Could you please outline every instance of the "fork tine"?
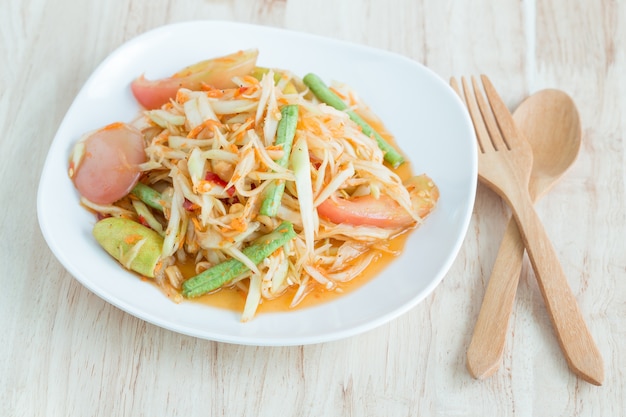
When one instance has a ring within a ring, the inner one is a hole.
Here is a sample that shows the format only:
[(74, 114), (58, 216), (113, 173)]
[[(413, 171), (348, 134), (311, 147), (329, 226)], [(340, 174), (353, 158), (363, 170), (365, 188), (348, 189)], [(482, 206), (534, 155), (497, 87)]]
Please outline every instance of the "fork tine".
[(461, 82), (463, 86), (463, 90), (465, 94), (463, 94), (455, 78), (451, 78), (450, 83), (451, 86), (465, 103), (473, 123), (479, 148), (481, 153), (485, 153), (487, 147), (491, 148), (490, 138), (479, 110), (474, 99), (472, 101), (472, 95), (468, 93), (468, 87), (464, 77), (461, 77)]
[(509, 147), (502, 135), (495, 117), (494, 112), (485, 99), (475, 78), (472, 75), (471, 79), (475, 98), (483, 118), (485, 124), (489, 133), (489, 137), (495, 150), (503, 150)]
[(484, 88), (486, 94), (492, 109), (496, 117), (496, 120), (509, 149), (511, 149), (516, 146), (520, 137), (512, 116), (510, 112), (499, 95), (488, 77), (483, 74), (481, 78)]

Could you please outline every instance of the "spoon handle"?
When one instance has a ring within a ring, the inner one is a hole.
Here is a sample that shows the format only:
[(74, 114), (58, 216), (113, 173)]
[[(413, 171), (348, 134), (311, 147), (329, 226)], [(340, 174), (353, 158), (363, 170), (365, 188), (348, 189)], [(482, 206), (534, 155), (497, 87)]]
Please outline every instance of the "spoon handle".
[(516, 194), (515, 201), (510, 201), (512, 210), (533, 268), (550, 317), (563, 352), (570, 368), (576, 374), (583, 379), (595, 385), (601, 385), (604, 378), (603, 360), (582, 315), (554, 249), (544, 228), (532, 204), (529, 194), (521, 192)]
[(499, 368), (504, 349), (509, 320), (512, 311), (521, 271), (524, 252), (524, 245), (515, 221), (512, 217), (508, 223), (491, 274), (475, 326), (473, 335), (467, 351), (467, 366), (469, 371), (474, 378), (482, 379), (490, 376)]

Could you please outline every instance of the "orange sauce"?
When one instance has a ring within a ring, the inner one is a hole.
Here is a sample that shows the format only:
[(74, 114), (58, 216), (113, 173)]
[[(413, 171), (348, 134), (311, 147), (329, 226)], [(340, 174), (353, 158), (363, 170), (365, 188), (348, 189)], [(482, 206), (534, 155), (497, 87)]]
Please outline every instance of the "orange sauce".
[[(411, 231), (409, 231), (390, 239), (388, 247), (392, 253), (376, 250), (379, 254), (359, 276), (350, 281), (343, 283), (338, 283), (335, 289), (329, 291), (320, 285), (315, 288), (295, 307), (289, 307), (296, 292), (296, 288), (290, 288), (278, 298), (271, 300), (263, 300), (257, 309), (257, 313), (272, 312), (281, 312), (310, 307), (331, 301), (346, 294), (356, 290), (380, 274), (396, 257), (395, 253), (401, 252), (404, 247), (407, 238)], [(193, 301), (216, 307), (237, 311), (243, 311), (246, 297), (245, 293), (235, 288), (227, 287), (212, 293), (193, 299)]]
[[(407, 239), (413, 228), (389, 240), (387, 247), (389, 251), (374, 250), (378, 252), (377, 256), (359, 276), (345, 283), (338, 283), (335, 289), (329, 290), (319, 285), (306, 295), (302, 301), (295, 307), (289, 307), (297, 288), (290, 288), (280, 296), (272, 300), (263, 299), (257, 310), (257, 314), (271, 312), (280, 312), (311, 307), (334, 300), (361, 287), (379, 275), (396, 257), (403, 249)], [(193, 299), (194, 302), (199, 302), (214, 307), (238, 311), (243, 311), (246, 298), (245, 292), (231, 287), (225, 287), (215, 292)], [(393, 138), (380, 123), (372, 120), (366, 120), (383, 138), (398, 150)], [(393, 170), (403, 181), (413, 175), (409, 161), (408, 160), (399, 167)], [(186, 278), (194, 275), (192, 265), (181, 265), (181, 271)]]

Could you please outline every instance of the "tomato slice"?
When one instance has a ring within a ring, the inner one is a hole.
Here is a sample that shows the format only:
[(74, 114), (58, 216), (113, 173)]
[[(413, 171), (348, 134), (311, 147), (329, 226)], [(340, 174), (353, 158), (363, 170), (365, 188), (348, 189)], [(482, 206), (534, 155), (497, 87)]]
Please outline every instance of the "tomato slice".
[[(344, 223), (356, 226), (364, 225), (385, 228), (400, 228), (407, 227), (415, 223), (414, 218), (392, 198), (386, 195), (381, 195), (377, 198), (369, 195), (347, 199), (331, 197), (320, 204), (317, 208), (319, 215), (336, 224)], [(407, 180), (405, 184), (411, 196), (413, 208), (421, 218), (425, 218), (433, 209), (439, 196), (438, 190), (430, 178), (424, 175), (420, 175)]]
[(80, 145), (84, 147), (83, 154), (76, 167), (70, 162), (70, 175), (79, 193), (89, 200), (97, 204), (111, 204), (128, 194), (137, 183), (141, 173), (138, 165), (146, 161), (144, 146), (143, 134), (137, 129), (130, 125), (123, 123), (115, 123), (104, 127), (89, 135)]
[(170, 77), (157, 80), (148, 80), (142, 75), (131, 83), (132, 93), (140, 104), (147, 109), (155, 109), (160, 107), (176, 97), (177, 91), (181, 88), (186, 88), (192, 90), (201, 90), (203, 83), (219, 89), (223, 89), (236, 87), (233, 78), (250, 74), (255, 67), (259, 50), (251, 49), (199, 62), (183, 69)]
[(381, 195), (378, 199), (372, 196), (361, 196), (348, 199), (338, 198), (330, 198), (326, 200), (318, 206), (318, 214), (334, 223), (339, 224), (343, 223), (356, 226), (365, 225), (386, 228), (394, 228), (401, 227), (413, 223), (413, 218), (391, 198), (385, 195)]

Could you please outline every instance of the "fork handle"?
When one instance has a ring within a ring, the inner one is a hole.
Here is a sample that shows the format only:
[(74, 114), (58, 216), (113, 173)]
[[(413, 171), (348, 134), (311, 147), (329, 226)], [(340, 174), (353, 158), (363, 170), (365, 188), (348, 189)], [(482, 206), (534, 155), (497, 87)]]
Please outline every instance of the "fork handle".
[(467, 366), (469, 371), (474, 378), (482, 379), (490, 376), (498, 369), (503, 355), (509, 320), (512, 310), (523, 262), (524, 246), (515, 220), (511, 218), (508, 223), (491, 273), (478, 317), (474, 328), (474, 332), (467, 351)]
[(601, 385), (604, 378), (604, 369), (602, 357), (585, 322), (554, 249), (544, 228), (533, 206), (528, 193), (520, 193), (516, 201), (509, 201), (533, 268), (550, 317), (557, 335), (558, 340), (570, 368), (576, 374), (583, 379), (595, 385)]

